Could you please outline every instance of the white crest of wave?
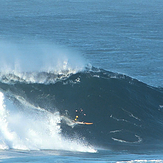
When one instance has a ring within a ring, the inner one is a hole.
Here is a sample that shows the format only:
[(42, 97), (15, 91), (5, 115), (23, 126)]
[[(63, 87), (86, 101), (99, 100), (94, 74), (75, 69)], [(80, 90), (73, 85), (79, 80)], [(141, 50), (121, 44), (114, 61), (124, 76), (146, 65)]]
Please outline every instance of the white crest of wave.
[(60, 123), (61, 117), (58, 112), (54, 114), (48, 112), (40, 109), (32, 109), (30, 105), (28, 109), (19, 110), (9, 99), (5, 98), (4, 94), (0, 91), (0, 149), (10, 149), (29, 150), (33, 150), (48, 149), (73, 151), (86, 152), (96, 152), (93, 148), (86, 143), (82, 142), (79, 140), (75, 140), (63, 137), (61, 134), (61, 129), (59, 123)]
[(75, 73), (84, 69), (86, 65), (86, 61), (85, 60), (79, 53), (66, 48), (62, 46), (57, 46), (51, 43), (28, 41), (29, 42), (15, 43), (9, 43), (4, 41), (0, 41), (0, 50), (1, 48), (0, 55), (0, 76), (4, 75), (5, 74), (13, 74), (20, 78), (24, 80), (29, 80), (26, 82), (40, 82), (36, 80), (37, 76), (37, 73), (43, 72), (57, 74), (70, 74)]

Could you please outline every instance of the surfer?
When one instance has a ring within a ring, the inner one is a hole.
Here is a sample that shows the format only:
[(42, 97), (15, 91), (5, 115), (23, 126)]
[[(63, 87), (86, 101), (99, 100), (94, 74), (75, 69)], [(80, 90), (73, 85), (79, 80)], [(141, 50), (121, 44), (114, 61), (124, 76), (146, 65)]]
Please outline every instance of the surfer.
[[(71, 119), (67, 117), (67, 115), (68, 114), (61, 116), (62, 120), (62, 122), (67, 124), (67, 125), (72, 127), (72, 128), (77, 125), (84, 125), (82, 124), (86, 125), (90, 125), (94, 123), (92, 123), (84, 122), (83, 119), (84, 118), (80, 118), (79, 120), (78, 110), (76, 110), (76, 114), (78, 115), (76, 115), (74, 120)], [(83, 109), (79, 109), (81, 110), (79, 112), (81, 116), (82, 117), (86, 116), (87, 115), (83, 113)], [(67, 111), (66, 109), (65, 111)]]
[[(79, 112), (82, 118), (81, 119), (80, 117), (81, 121), (78, 121), (79, 116), (77, 114), (75, 117), (75, 119), (73, 121), (74, 123), (79, 124), (85, 124), (89, 125), (90, 124), (94, 124), (92, 123), (84, 122), (83, 120), (84, 116), (87, 116), (85, 115), (87, 114), (83, 113), (83, 109), (80, 109), (80, 112)], [(78, 113), (78, 110), (76, 110), (76, 114)]]
[(80, 122), (78, 120), (79, 117), (77, 115), (73, 121), (74, 123), (79, 124), (84, 124), (84, 122), (82, 122), (84, 121)]

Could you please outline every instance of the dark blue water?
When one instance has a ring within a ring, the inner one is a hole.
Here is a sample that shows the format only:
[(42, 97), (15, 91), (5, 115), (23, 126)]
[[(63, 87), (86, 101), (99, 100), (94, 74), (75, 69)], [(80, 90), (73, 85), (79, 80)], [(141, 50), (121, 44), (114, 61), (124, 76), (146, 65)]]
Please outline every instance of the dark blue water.
[[(43, 1), (39, 0), (31, 1), (19, 1), (13, 2), (9, 0), (5, 1), (1, 0), (0, 5), (0, 106), (1, 111), (0, 118), (0, 162), (77, 162), (125, 162), (129, 161), (138, 162), (162, 162), (163, 112), (163, 73), (162, 75), (163, 67), (163, 30), (162, 26), (163, 20), (163, 1), (157, 0), (148, 2), (139, 0), (135, 2), (126, 1), (86, 0), (82, 1), (78, 0)], [(77, 121), (92, 122), (92, 125), (77, 125), (73, 121), (77, 115)]]

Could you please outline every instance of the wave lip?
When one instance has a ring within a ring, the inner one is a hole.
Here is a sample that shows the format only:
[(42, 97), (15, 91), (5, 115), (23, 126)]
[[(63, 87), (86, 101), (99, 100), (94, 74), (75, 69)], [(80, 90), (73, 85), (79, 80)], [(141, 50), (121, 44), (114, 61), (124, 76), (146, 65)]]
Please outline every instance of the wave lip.
[(55, 83), (59, 81), (63, 80), (67, 78), (74, 73), (76, 73), (76, 71), (70, 71), (66, 70), (68, 71), (63, 71), (58, 74), (56, 71), (56, 73), (54, 72), (49, 73), (47, 72), (35, 72), (19, 73), (15, 73), (11, 74), (11, 73), (8, 74), (0, 73), (0, 82), (8, 84), (21, 83), (31, 83), (48, 84)]
[(1, 50), (0, 55), (0, 79), (4, 81), (4, 82), (20, 80), (21, 82), (25, 81), (29, 83), (52, 83), (56, 81), (57, 79), (66, 77), (70, 76), (70, 74), (74, 74), (85, 69), (86, 64), (87, 64), (84, 58), (77, 52), (71, 50), (64, 47), (54, 45), (54, 44), (42, 42), (36, 42), (32, 41), (19, 43), (12, 43), (8, 42), (0, 41), (0, 46)]

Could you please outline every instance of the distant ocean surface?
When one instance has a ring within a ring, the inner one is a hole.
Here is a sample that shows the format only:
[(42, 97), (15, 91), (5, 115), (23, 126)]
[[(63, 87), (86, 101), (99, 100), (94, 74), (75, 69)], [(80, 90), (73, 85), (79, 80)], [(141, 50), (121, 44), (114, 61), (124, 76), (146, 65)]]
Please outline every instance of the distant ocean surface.
[[(153, 0), (149, 1), (145, 0), (130, 1), (110, 0), (35, 0), (21, 1), (1, 0), (0, 3), (0, 162), (10, 162), (14, 163), (23, 162), (38, 163), (47, 162), (117, 162), (121, 163), (154, 162), (163, 163), (163, 57), (163, 0)], [(83, 122), (94, 123), (89, 125), (78, 123)]]

